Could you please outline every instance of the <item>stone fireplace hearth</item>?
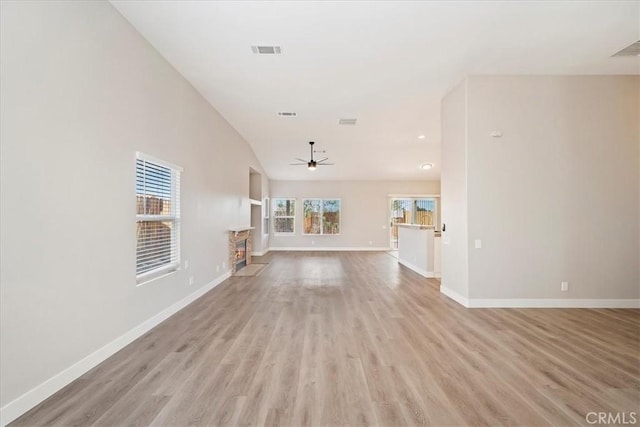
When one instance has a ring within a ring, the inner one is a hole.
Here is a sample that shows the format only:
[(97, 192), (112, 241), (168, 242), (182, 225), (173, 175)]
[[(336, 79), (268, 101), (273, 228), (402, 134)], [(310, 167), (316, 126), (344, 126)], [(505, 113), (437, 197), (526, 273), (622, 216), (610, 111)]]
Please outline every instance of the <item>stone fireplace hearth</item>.
[(251, 264), (252, 240), (252, 231), (255, 227), (237, 227), (229, 230), (229, 266), (231, 274), (235, 274), (238, 269)]

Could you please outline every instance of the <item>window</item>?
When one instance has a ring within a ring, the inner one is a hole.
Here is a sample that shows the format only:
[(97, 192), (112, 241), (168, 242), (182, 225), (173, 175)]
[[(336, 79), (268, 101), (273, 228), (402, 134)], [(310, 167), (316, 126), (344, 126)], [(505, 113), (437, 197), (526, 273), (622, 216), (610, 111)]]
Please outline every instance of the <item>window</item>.
[(427, 225), (432, 226), (436, 226), (436, 199), (417, 199), (413, 201), (413, 224)]
[(269, 232), (269, 227), (270, 203), (269, 205), (270, 200), (269, 198), (265, 198), (263, 204), (263, 234), (268, 236)]
[(336, 235), (340, 234), (340, 225), (341, 203), (340, 199), (305, 199), (303, 202), (303, 234), (322, 235)]
[(392, 199), (392, 217), (395, 223), (416, 224), (434, 226), (436, 225), (436, 209), (437, 207), (435, 198), (409, 198), (405, 199)]
[(295, 231), (295, 199), (278, 199), (274, 198), (272, 201), (273, 207), (273, 220), (274, 234), (287, 234), (292, 235)]
[(179, 251), (180, 221), (180, 176), (182, 169), (138, 152), (136, 158), (136, 234), (137, 238), (136, 261), (136, 274), (138, 282), (142, 282), (178, 268), (180, 263)]
[(391, 201), (391, 248), (398, 249), (398, 229), (397, 224), (414, 224), (432, 226), (437, 227), (437, 198), (393, 198)]

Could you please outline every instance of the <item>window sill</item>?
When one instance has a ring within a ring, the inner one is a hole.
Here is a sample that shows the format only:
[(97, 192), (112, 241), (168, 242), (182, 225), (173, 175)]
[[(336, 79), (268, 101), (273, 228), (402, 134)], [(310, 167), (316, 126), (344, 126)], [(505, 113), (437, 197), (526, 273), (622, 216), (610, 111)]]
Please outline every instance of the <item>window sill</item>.
[(179, 263), (174, 265), (168, 266), (153, 272), (145, 273), (145, 275), (136, 278), (136, 287), (138, 287), (155, 281), (163, 278), (179, 271)]

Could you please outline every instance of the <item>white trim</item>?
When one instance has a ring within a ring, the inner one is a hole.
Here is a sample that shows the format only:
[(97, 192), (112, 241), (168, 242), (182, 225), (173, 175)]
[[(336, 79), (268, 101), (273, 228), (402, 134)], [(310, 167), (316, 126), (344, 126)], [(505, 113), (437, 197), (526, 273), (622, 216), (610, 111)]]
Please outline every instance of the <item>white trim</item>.
[(441, 285), (440, 292), (450, 298), (467, 308), (640, 308), (640, 299), (469, 299), (446, 287)]
[(386, 196), (393, 198), (430, 198), (441, 197), (441, 195), (439, 194), (389, 194)]
[[(273, 230), (273, 236), (295, 236), (296, 226), (296, 216), (298, 208), (297, 205), (297, 198), (283, 197), (272, 197), (270, 209), (271, 209), (271, 216), (272, 220), (270, 220), (271, 225), (270, 225)], [(293, 200), (294, 203), (293, 206), (294, 215), (287, 215), (279, 216), (275, 215), (276, 210), (274, 201), (278, 200)], [(293, 218), (293, 228), (292, 232), (275, 232), (275, 220), (280, 218), (282, 219)]]
[(231, 276), (229, 271), (184, 298), (178, 301), (92, 353), (10, 402), (0, 409), (0, 426), (5, 426), (34, 407), (114, 354), (168, 318), (199, 298)]
[(391, 249), (388, 247), (330, 247), (318, 247), (312, 246), (310, 247), (270, 247), (269, 250), (272, 251), (388, 251)]
[(469, 307), (469, 301), (468, 299), (457, 292), (451, 289), (441, 285), (440, 288), (440, 292), (451, 299), (465, 307)]
[(405, 260), (402, 260), (398, 258), (398, 263), (412, 270), (417, 273), (426, 278), (434, 278), (436, 277), (436, 273), (427, 271)]
[(640, 299), (469, 299), (468, 303), (470, 308), (640, 308)]
[(137, 215), (136, 216), (136, 220), (139, 221), (161, 221), (159, 222), (173, 221), (177, 218), (176, 216), (166, 215), (153, 215), (139, 214)]
[(162, 267), (158, 269), (149, 271), (144, 273), (136, 278), (136, 286), (139, 287), (163, 278), (173, 274), (180, 270), (180, 264), (175, 263)]
[(266, 248), (268, 249), (258, 252), (252, 252), (251, 255), (254, 256), (263, 256), (269, 252), (269, 248)]
[(233, 227), (230, 227), (228, 231), (238, 233), (238, 232), (254, 230), (257, 227), (247, 226), (237, 226)]
[[(177, 271), (181, 263), (180, 240), (180, 180), (183, 169), (180, 167), (146, 154), (140, 152), (136, 152), (136, 164), (135, 168), (136, 174), (136, 203), (139, 196), (138, 191), (138, 161), (143, 162), (143, 190), (142, 197), (146, 199), (147, 195), (147, 175), (146, 173), (147, 163), (153, 164), (170, 170), (170, 183), (171, 189), (170, 196), (171, 200), (170, 209), (171, 215), (149, 214), (136, 214), (136, 224), (141, 221), (150, 222), (171, 222), (170, 241), (171, 245), (169, 246), (171, 261), (158, 267), (138, 274), (137, 268), (141, 259), (148, 261), (160, 254), (153, 251), (140, 255), (139, 251), (136, 251), (136, 282), (138, 285), (150, 282), (157, 278), (165, 276), (168, 272)], [(154, 240), (149, 242), (156, 246), (157, 242)]]
[(140, 152), (136, 152), (136, 159), (144, 160), (172, 169), (174, 169), (182, 173), (184, 170), (182, 167), (166, 161), (145, 153)]
[[(342, 228), (342, 202), (341, 198), (303, 198), (301, 199), (302, 218), (303, 226), (301, 236), (340, 236)], [(305, 233), (304, 230), (304, 219), (305, 221), (304, 202), (306, 201), (320, 201), (320, 233)], [(326, 234), (323, 232), (324, 226), (324, 201), (333, 201), (335, 200), (339, 201), (339, 222), (338, 222), (340, 233), (332, 234)]]

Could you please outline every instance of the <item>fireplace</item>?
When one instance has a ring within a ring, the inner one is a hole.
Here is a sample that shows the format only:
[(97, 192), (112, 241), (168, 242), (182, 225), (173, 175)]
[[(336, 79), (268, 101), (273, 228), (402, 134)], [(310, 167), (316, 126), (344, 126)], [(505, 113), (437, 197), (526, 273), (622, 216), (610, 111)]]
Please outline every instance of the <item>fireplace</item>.
[(253, 227), (237, 227), (229, 230), (229, 267), (232, 274), (244, 267), (251, 264), (252, 240), (252, 233)]
[(246, 254), (247, 250), (247, 240), (246, 239), (235, 242), (235, 270), (237, 271), (246, 266), (247, 264)]

